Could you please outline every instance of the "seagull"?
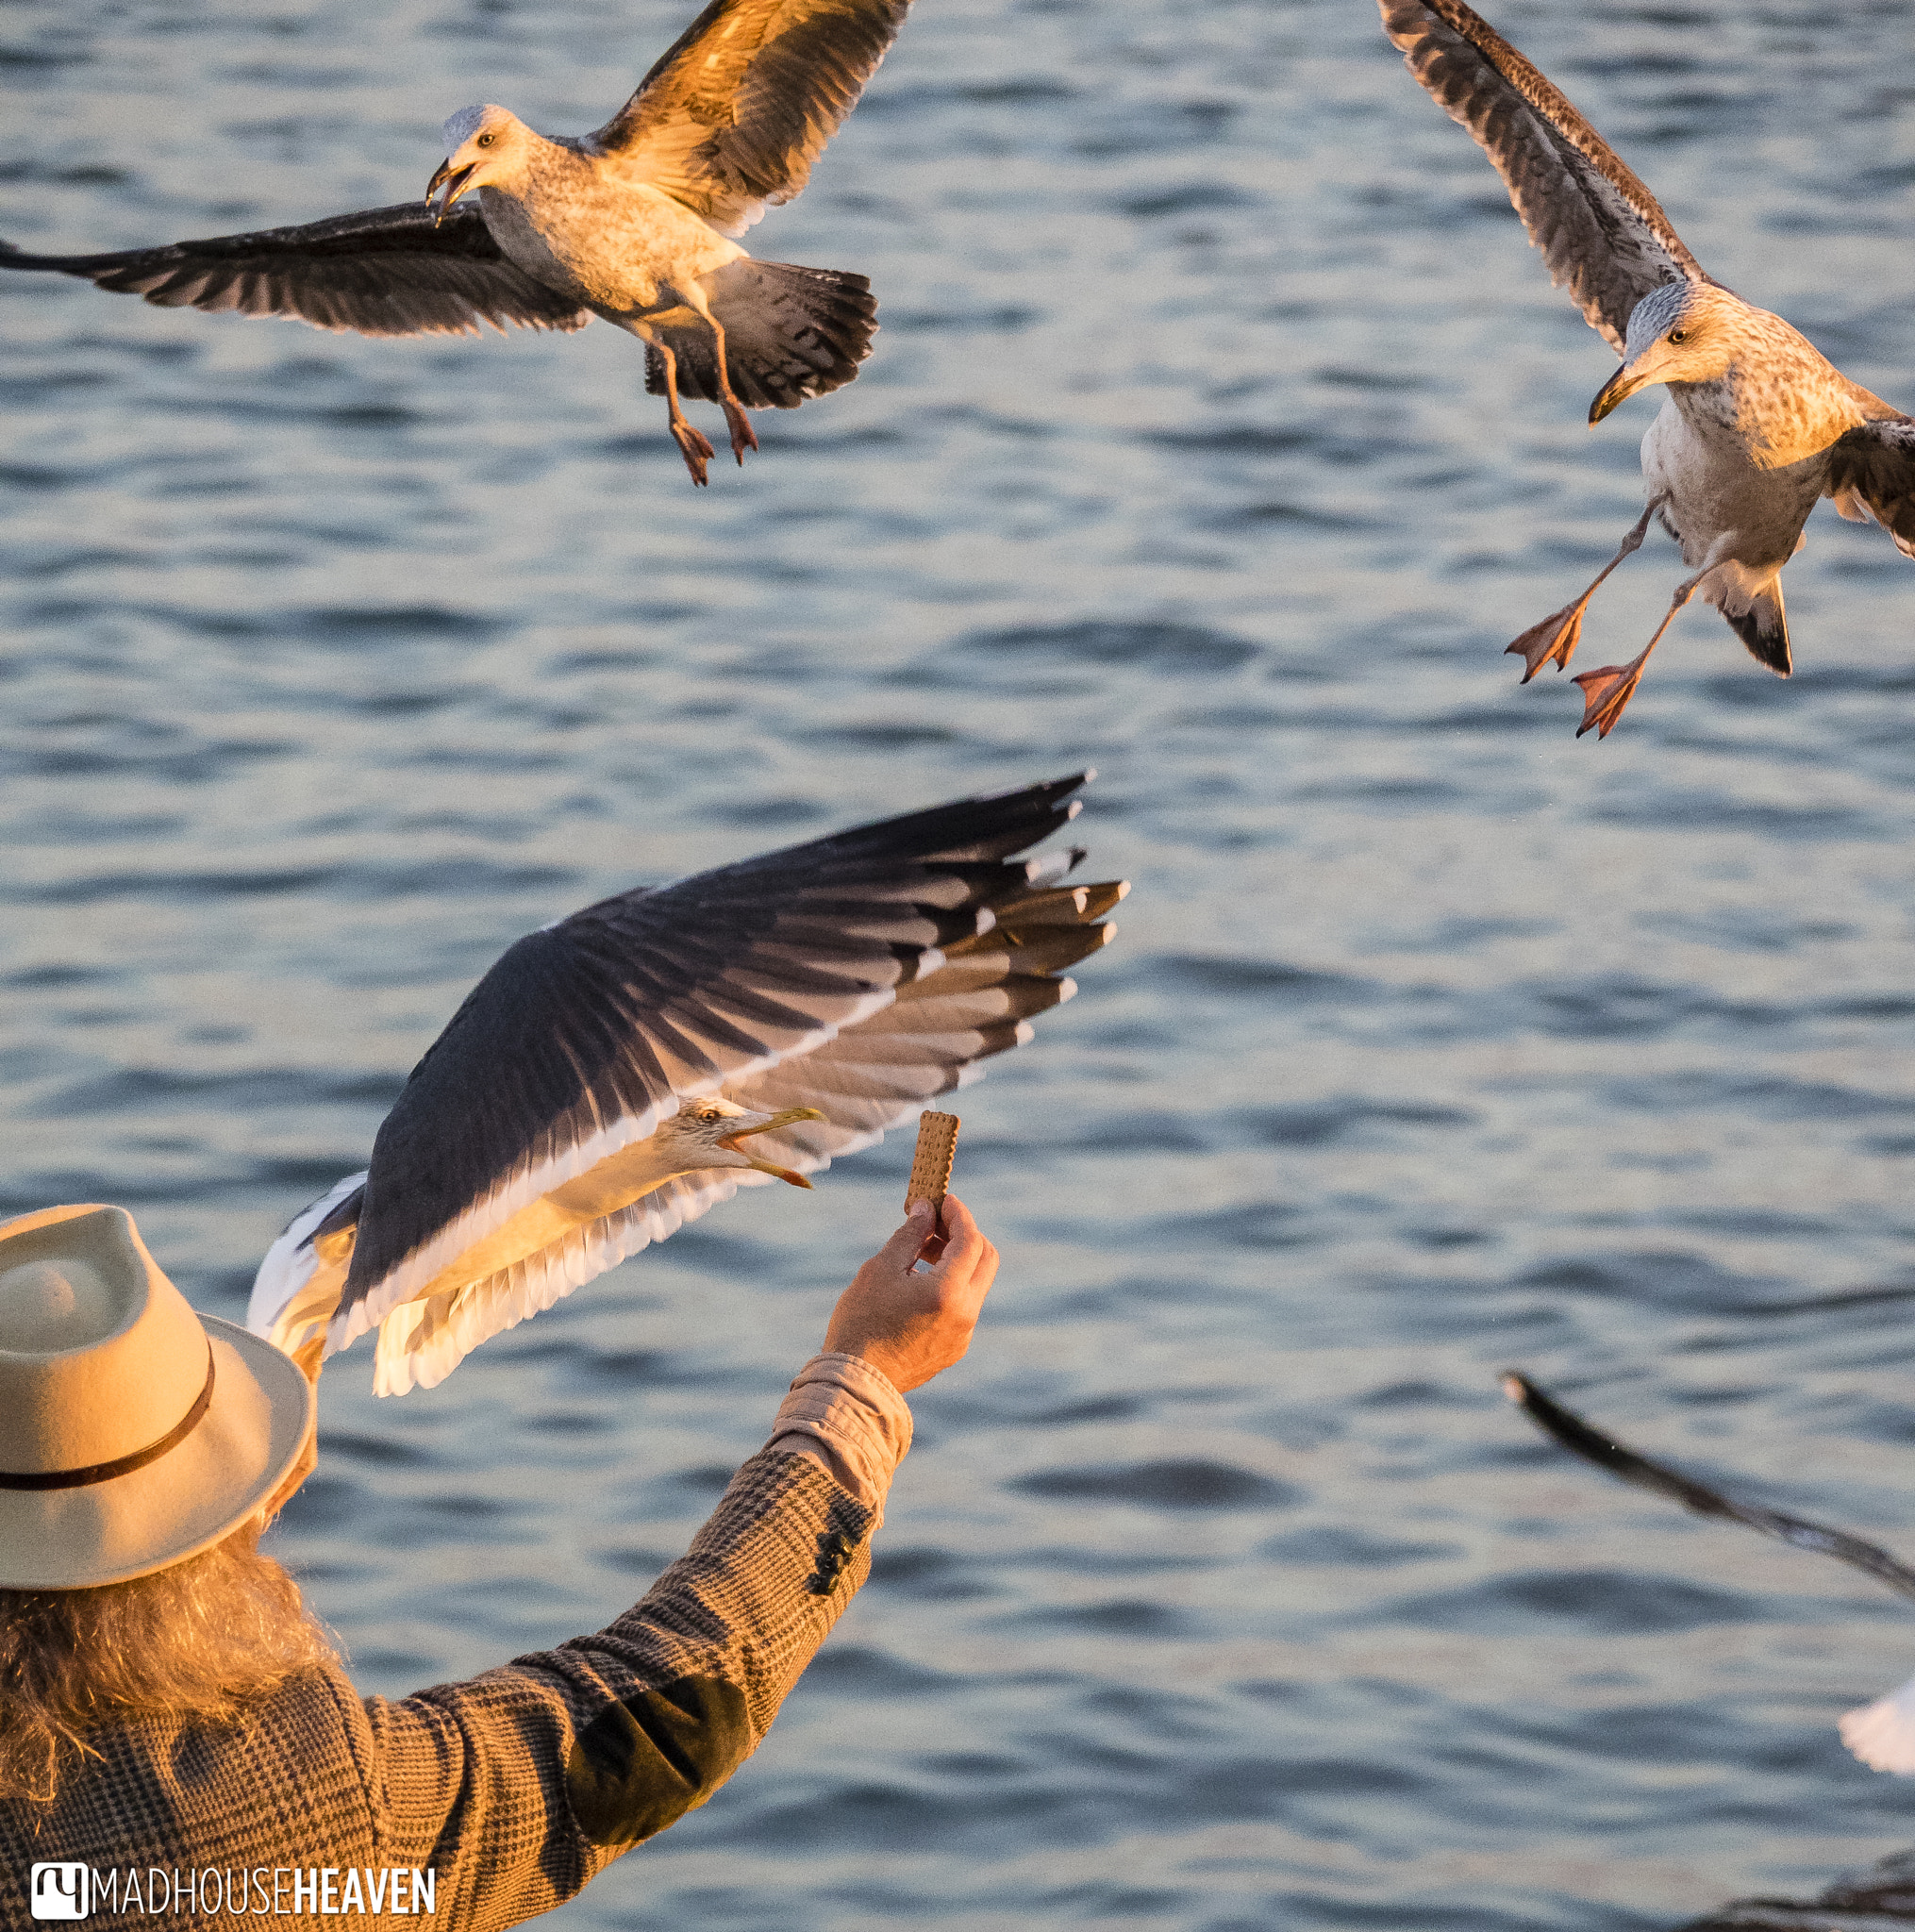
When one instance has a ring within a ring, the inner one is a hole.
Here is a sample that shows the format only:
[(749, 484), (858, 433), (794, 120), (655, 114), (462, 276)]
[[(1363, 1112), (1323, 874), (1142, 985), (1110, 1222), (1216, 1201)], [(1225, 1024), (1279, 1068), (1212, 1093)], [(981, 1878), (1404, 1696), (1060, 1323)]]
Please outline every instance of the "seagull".
[[(1555, 1400), (1527, 1376), (1512, 1371), (1502, 1377), (1505, 1393), (1541, 1430), (1558, 1443), (1624, 1481), (1666, 1496), (1700, 1514), (1732, 1520), (1797, 1547), (1833, 1557), (1869, 1574), (1904, 1596), (1915, 1600), (1915, 1573), (1877, 1545), (1851, 1534), (1783, 1513), (1738, 1502), (1673, 1469), (1632, 1451)], [(1839, 1733), (1847, 1748), (1870, 1769), (1902, 1774), (1915, 1774), (1915, 1678), (1894, 1691), (1840, 1717)]]
[(1524, 684), (1549, 660), (1567, 668), (1593, 591), (1641, 543), (1654, 518), (1678, 541), (1689, 569), (1650, 644), (1631, 662), (1577, 675), (1587, 706), (1578, 732), (1607, 737), (1633, 695), (1650, 654), (1693, 593), (1717, 607), (1757, 661), (1785, 677), (1792, 664), (1779, 574), (1803, 541), (1802, 529), (1817, 498), (1828, 495), (1845, 519), (1880, 522), (1903, 553), (1915, 558), (1915, 422), (1841, 375), (1789, 323), (1744, 301), (1702, 271), (1645, 187), (1560, 92), (1462, 0), (1379, 0), (1385, 29), (1418, 82), (1486, 149), (1556, 284), (1566, 285), (1589, 323), (1624, 358), (1590, 406), (1591, 427), (1641, 388), (1663, 383), (1668, 393), (1640, 447), (1649, 502), (1615, 556), (1582, 594), (1507, 647), (1525, 659)]
[(36, 255), (0, 242), (0, 268), (63, 273), (164, 306), (299, 318), (321, 327), (380, 336), (479, 332), (479, 323), (574, 331), (599, 316), (645, 342), (647, 391), (667, 397), (671, 429), (696, 485), (706, 485), (713, 446), (682, 412), (680, 389), (723, 408), (736, 460), (758, 446), (746, 408), (791, 408), (853, 381), (875, 334), (875, 307), (866, 276), (751, 258), (735, 238), (807, 186), (811, 166), (852, 108), (901, 26), (909, 0), (713, 0), (605, 125), (585, 136), (541, 136), (499, 105), (464, 107), (443, 124), (448, 156), (429, 181), (425, 203), (375, 208), (303, 225), (105, 255)]
[(370, 1164), (297, 1214), (264, 1257), (249, 1303), (248, 1324), (316, 1374), (322, 1360), (375, 1328), (375, 1392), (437, 1386), (470, 1351), (748, 1187), (780, 1181), (803, 1188), (835, 1158), (872, 1144), (935, 1097), (977, 1076), (979, 1061), (1030, 1039), (1030, 1018), (1075, 993), (1064, 971), (1115, 936), (1104, 915), (1128, 891), (1125, 882), (1068, 883), (1084, 849), (1019, 857), (1078, 814), (1090, 773), (865, 825), (685, 879), (605, 899), (515, 942), (487, 973), (417, 1066), (375, 1137)]

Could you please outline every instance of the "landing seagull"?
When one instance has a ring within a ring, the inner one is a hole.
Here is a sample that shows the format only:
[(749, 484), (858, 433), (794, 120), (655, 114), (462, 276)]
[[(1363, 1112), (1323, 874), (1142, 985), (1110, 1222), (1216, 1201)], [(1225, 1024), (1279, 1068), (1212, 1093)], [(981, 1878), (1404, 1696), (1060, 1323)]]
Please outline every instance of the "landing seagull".
[[(1740, 1503), (1661, 1463), (1644, 1457), (1594, 1427), (1560, 1404), (1526, 1376), (1512, 1371), (1502, 1377), (1505, 1392), (1540, 1428), (1562, 1445), (1626, 1482), (1667, 1496), (1697, 1513), (1734, 1521), (1795, 1546), (1834, 1557), (1870, 1574), (1905, 1597), (1915, 1599), (1915, 1573), (1878, 1546), (1853, 1534), (1757, 1506)], [(1854, 1755), (1873, 1770), (1915, 1775), (1915, 1678), (1874, 1702), (1843, 1714), (1839, 1721), (1840, 1736)]]
[(1632, 696), (1650, 654), (1692, 593), (1718, 607), (1756, 659), (1783, 676), (1792, 666), (1779, 573), (1803, 542), (1802, 529), (1817, 498), (1826, 494), (1852, 522), (1875, 517), (1904, 553), (1915, 558), (1915, 422), (1844, 376), (1787, 322), (1743, 301), (1701, 270), (1649, 192), (1557, 88), (1461, 0), (1379, 0), (1385, 28), (1417, 80), (1486, 149), (1556, 284), (1566, 285), (1589, 322), (1624, 358), (1590, 406), (1591, 426), (1641, 388), (1662, 382), (1669, 392), (1640, 448), (1649, 503), (1613, 558), (1579, 597), (1507, 647), (1525, 659), (1524, 684), (1548, 660), (1567, 668), (1593, 591), (1642, 542), (1653, 516), (1677, 540), (1690, 569), (1650, 644), (1631, 662), (1577, 675), (1587, 707), (1579, 731), (1607, 735)]
[(713, 446), (682, 414), (680, 388), (723, 408), (736, 460), (758, 445), (745, 408), (791, 408), (853, 381), (876, 329), (867, 277), (751, 258), (736, 240), (772, 206), (794, 199), (900, 28), (909, 0), (712, 0), (608, 123), (586, 136), (544, 137), (495, 104), (462, 108), (443, 124), (448, 157), (430, 180), (424, 204), (383, 208), (291, 226), (115, 254), (31, 255), (0, 242), (0, 268), (61, 272), (165, 306), (299, 318), (322, 327), (381, 336), (478, 332), (480, 322), (574, 331), (599, 316), (646, 342), (646, 389), (668, 399), (671, 429), (696, 484), (704, 485)]
[(1076, 816), (1088, 773), (1001, 795), (952, 803), (600, 902), (518, 941), (488, 972), (418, 1065), (375, 1138), (371, 1165), (299, 1213), (270, 1249), (256, 1277), (247, 1324), (310, 1368), (376, 1327), (375, 1392), (436, 1386), (467, 1353), (749, 1186), (807, 1179), (978, 1074), (977, 1062), (1030, 1038), (1029, 1019), (1075, 992), (1064, 971), (1115, 936), (1105, 917), (1127, 885), (1065, 883), (1086, 854), (1076, 847), (1028, 859), (1017, 857)]

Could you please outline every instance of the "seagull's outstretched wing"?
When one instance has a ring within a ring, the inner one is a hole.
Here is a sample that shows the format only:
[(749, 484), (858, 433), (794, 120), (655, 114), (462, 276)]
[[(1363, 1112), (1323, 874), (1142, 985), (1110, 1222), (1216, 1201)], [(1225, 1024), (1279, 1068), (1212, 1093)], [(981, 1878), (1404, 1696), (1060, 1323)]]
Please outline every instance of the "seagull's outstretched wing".
[(1837, 441), (1830, 452), (1830, 472), (1827, 491), (1845, 516), (1855, 517), (1857, 503), (1864, 505), (1905, 554), (1915, 558), (1915, 418), (1894, 414), (1856, 426)]
[(1483, 147), (1501, 175), (1534, 244), (1541, 250), (1555, 284), (1566, 286), (1591, 325), (1621, 354), (1629, 314), (1642, 297), (1661, 283), (1708, 279), (1675, 233), (1655, 197), (1575, 108), (1528, 60), (1460, 0), (1379, 0), (1384, 27), (1417, 80)]
[(807, 185), (811, 166), (855, 105), (902, 25), (909, 0), (714, 0), (657, 63), (617, 116), (580, 142), (587, 150), (619, 157), (728, 236), (741, 234), (772, 205), (791, 201)]
[[(1058, 884), (1085, 857), (1077, 847), (1023, 864), (999, 864), (996, 895), (983, 899), (996, 924), (941, 947), (943, 961), (898, 986), (891, 1003), (804, 1054), (724, 1087), (724, 1096), (757, 1112), (816, 1106), (826, 1118), (763, 1137), (760, 1152), (801, 1172), (821, 1171), (836, 1157), (871, 1145), (939, 1095), (977, 1076), (977, 1062), (1030, 1038), (1029, 1018), (1071, 997), (1076, 988), (1062, 971), (1110, 941), (1116, 930), (1102, 917), (1128, 890), (1123, 882)], [(402, 1301), (379, 1322), (374, 1389), (381, 1396), (436, 1385), (473, 1349), (732, 1197), (740, 1186), (764, 1185), (772, 1176), (750, 1170), (713, 1169), (680, 1175), (624, 1208), (575, 1228), (508, 1269), (451, 1291)], [(249, 1309), (249, 1324), (291, 1352), (335, 1319), (346, 1271), (313, 1255), (312, 1236), (359, 1209), (357, 1174), (298, 1216), (267, 1255)]]
[(105, 290), (139, 293), (157, 306), (300, 319), (323, 328), (378, 336), (478, 332), (481, 322), (574, 331), (592, 320), (591, 312), (526, 275), (505, 258), (475, 207), (456, 209), (439, 224), (423, 202), (358, 212), (307, 225), (109, 254), (58, 256), (30, 254), (0, 242), (0, 269), (54, 272), (89, 279)]
[[(426, 1289), (442, 1268), (528, 1204), (655, 1131), (685, 1100), (714, 1092), (822, 1048), (944, 968), (945, 949), (991, 930), (993, 903), (1029, 891), (1028, 868), (1009, 858), (1075, 816), (1082, 775), (990, 799), (965, 801), (779, 851), (654, 891), (609, 898), (518, 942), (490, 970), (417, 1067), (376, 1137), (347, 1279), (329, 1337), (337, 1350)], [(571, 1287), (658, 1234), (646, 1218), (668, 1208), (649, 1196), (625, 1214), (590, 1224), (560, 1248)], [(535, 1298), (544, 1289), (527, 1281), (512, 1292)]]

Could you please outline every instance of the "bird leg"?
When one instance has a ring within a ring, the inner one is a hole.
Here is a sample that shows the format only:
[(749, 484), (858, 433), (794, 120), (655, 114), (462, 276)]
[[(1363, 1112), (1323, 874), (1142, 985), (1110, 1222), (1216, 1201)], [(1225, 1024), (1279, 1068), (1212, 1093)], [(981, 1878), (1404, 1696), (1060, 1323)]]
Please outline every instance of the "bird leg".
[(746, 447), (757, 452), (758, 442), (746, 412), (732, 390), (727, 372), (725, 336), (723, 327), (714, 317), (708, 317), (713, 331), (722, 407), (724, 412), (730, 435), (730, 446), (741, 468)]
[(1565, 669), (1578, 643), (1587, 606), (1599, 587), (1622, 561), (1640, 547), (1660, 498), (1652, 500), (1613, 558), (1577, 600), (1533, 626), (1506, 648), (1506, 655), (1520, 655), (1525, 658), (1526, 670), (1521, 682), (1526, 684), (1546, 662), (1554, 658), (1559, 669)]
[(1626, 666), (1609, 666), (1575, 675), (1574, 681), (1585, 691), (1586, 713), (1575, 734), (1579, 738), (1593, 726), (1604, 739), (1618, 721), (1635, 691), (1650, 655), (1707, 573), (1706, 568), (1678, 586), (1669, 611), (1644, 651)]
[(741, 468), (746, 448), (757, 451), (759, 445), (745, 410), (734, 392), (729, 380), (725, 331), (711, 310), (704, 291), (694, 282), (689, 282), (681, 292), (687, 305), (696, 310), (708, 324), (713, 335), (720, 404), (726, 418), (732, 453)]
[(680, 406), (676, 378), (676, 358), (669, 344), (659, 337), (644, 331), (644, 340), (658, 352), (664, 367), (670, 416), (670, 427), (696, 486), (708, 485), (707, 465), (715, 453), (711, 444), (685, 416)]

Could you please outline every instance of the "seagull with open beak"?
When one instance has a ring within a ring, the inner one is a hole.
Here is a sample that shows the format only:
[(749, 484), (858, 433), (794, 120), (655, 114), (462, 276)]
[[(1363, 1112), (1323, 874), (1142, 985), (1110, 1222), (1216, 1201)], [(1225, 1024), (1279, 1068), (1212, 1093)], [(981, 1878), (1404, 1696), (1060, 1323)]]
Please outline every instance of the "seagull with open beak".
[(473, 184), (472, 178), (477, 163), (462, 165), (455, 169), (453, 158), (449, 158), (437, 170), (428, 184), (425, 199), (432, 208), (435, 225), (442, 221), (452, 207)]
[(909, 0), (712, 0), (612, 118), (588, 134), (546, 137), (494, 103), (462, 108), (445, 122), (446, 158), (428, 183), (425, 204), (369, 209), (292, 226), (106, 254), (42, 256), (0, 243), (0, 271), (69, 274), (164, 306), (298, 317), (322, 327), (389, 337), (520, 325), (573, 332), (598, 317), (644, 342), (646, 390), (666, 399), (671, 431), (694, 483), (705, 485), (714, 446), (684, 415), (681, 393), (719, 405), (737, 461), (758, 444), (747, 410), (794, 408), (853, 381), (876, 332), (876, 306), (864, 275), (754, 258), (738, 241), (770, 208), (793, 200), (901, 27)]

